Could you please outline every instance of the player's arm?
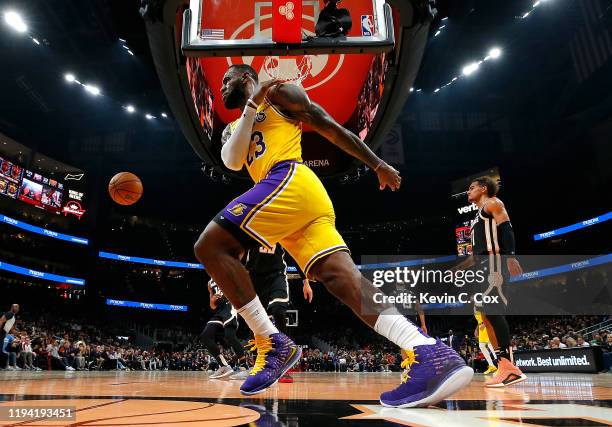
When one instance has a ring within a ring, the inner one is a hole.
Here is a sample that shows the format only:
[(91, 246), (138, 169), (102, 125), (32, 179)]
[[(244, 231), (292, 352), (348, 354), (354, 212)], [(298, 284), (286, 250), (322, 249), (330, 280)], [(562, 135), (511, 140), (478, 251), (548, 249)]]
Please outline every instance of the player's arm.
[(417, 301), (415, 304), (415, 308), (418, 315), (419, 319), (420, 326), (423, 331), (423, 332), (427, 334), (427, 329), (426, 325), (425, 314), (423, 309), (420, 303)]
[(515, 238), (514, 232), (506, 209), (502, 201), (496, 198), (492, 198), (484, 207), (484, 211), (492, 215), (497, 224), (497, 232), (500, 248), (507, 256), (507, 264), (509, 272), (513, 276), (519, 275), (523, 273), (522, 268), (519, 262), (514, 256), (516, 255)]
[(267, 81), (257, 86), (252, 77), (245, 73), (243, 78), (247, 85), (251, 85), (255, 89), (252, 97), (248, 100), (246, 105), (236, 127), (233, 131), (228, 130), (229, 124), (223, 132), (228, 134), (225, 141), (222, 146), (221, 153), (221, 157), (224, 164), (227, 168), (236, 171), (241, 170), (248, 154), (253, 126), (257, 108), (271, 88), (279, 83), (275, 80)]
[(359, 137), (340, 125), (321, 107), (310, 100), (302, 88), (294, 85), (286, 84), (278, 86), (268, 94), (271, 102), (287, 112), (293, 118), (307, 124), (318, 133), (347, 153), (363, 162), (377, 173), (381, 190), (387, 186), (394, 191), (400, 187), (401, 181), (398, 171), (379, 158)]
[(231, 170), (237, 171), (241, 170), (248, 153), (253, 124), (256, 111), (254, 107), (246, 106), (235, 130), (231, 132), (231, 124), (227, 125), (223, 132), (222, 137), (221, 159), (226, 167)]
[(421, 330), (426, 334), (428, 333), (426, 325), (425, 315), (424, 312), (418, 303), (417, 304), (417, 309), (420, 325)]

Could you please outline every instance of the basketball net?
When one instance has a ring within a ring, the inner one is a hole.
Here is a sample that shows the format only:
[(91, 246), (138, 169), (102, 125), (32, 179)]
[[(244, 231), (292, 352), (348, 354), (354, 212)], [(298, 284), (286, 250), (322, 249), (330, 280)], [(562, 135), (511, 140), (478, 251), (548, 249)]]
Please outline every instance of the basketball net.
[(312, 60), (310, 55), (305, 55), (301, 56), (289, 56), (285, 57), (273, 56), (267, 56), (265, 57), (263, 69), (266, 75), (271, 79), (276, 79), (288, 83), (299, 85), (309, 76), (312, 68)]

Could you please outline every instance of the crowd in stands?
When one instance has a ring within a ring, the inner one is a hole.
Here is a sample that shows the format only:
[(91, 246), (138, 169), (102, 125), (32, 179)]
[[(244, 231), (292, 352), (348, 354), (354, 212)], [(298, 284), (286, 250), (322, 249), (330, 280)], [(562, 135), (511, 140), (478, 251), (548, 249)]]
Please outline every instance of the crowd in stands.
[(351, 349), (344, 347), (335, 346), (327, 352), (314, 348), (303, 349), (302, 359), (300, 365), (301, 371), (330, 372), (380, 372), (399, 371), (400, 367), (401, 357), (398, 351), (389, 351), (381, 347), (360, 349)]
[(571, 348), (584, 346), (597, 345), (612, 352), (612, 326), (595, 332), (586, 339), (579, 331), (604, 321), (601, 316), (578, 316), (570, 318), (553, 318), (531, 319), (527, 321), (517, 318), (514, 321), (514, 331), (519, 331), (514, 333), (513, 345), (516, 350), (534, 350), (564, 348)]

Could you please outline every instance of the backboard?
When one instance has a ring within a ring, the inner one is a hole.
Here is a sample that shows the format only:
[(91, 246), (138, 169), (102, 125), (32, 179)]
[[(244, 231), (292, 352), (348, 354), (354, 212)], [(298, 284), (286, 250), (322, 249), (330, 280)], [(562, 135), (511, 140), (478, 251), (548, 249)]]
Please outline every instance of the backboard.
[[(187, 61), (188, 76), (194, 104), (204, 131), (214, 142), (227, 124), (238, 117), (239, 110), (227, 111), (221, 99), (221, 81), (226, 70), (233, 64), (249, 64), (256, 70), (262, 82), (277, 76), (301, 85), (311, 99), (319, 104), (339, 123), (365, 138), (374, 118), (383, 92), (386, 63), (386, 53), (330, 54), (285, 55), (211, 56), (189, 57)], [(222, 2), (202, 0), (199, 26), (200, 39), (228, 43), (247, 40), (270, 41), (272, 36), (272, 2), (248, 0), (232, 0), (232, 9), (235, 13), (223, 13)], [(321, 172), (338, 166), (338, 162), (347, 161), (337, 149), (319, 136), (305, 129), (303, 140), (304, 157), (307, 164)], [(344, 0), (340, 6), (349, 9), (354, 20), (359, 21), (351, 28), (348, 38), (370, 38), (376, 35), (376, 13), (382, 13), (373, 0)], [(315, 25), (324, 2), (317, 0), (304, 0), (302, 7), (303, 12), (302, 29), (306, 36), (314, 35)]]
[[(187, 139), (204, 162), (206, 173), (213, 178), (245, 175), (225, 169), (220, 158), (221, 134), (226, 125), (238, 117), (239, 112), (226, 110), (221, 99), (220, 89), (223, 75), (231, 64), (250, 64), (263, 82), (276, 76), (302, 86), (312, 101), (319, 104), (339, 123), (359, 136), (374, 150), (392, 126), (408, 95), (422, 57), (433, 12), (428, 0), (342, 0), (337, 7), (348, 9), (352, 18), (352, 26), (345, 36), (312, 38), (317, 22), (321, 23), (329, 12), (329, 0), (303, 0), (297, 7), (294, 0), (160, 0), (145, 16), (151, 49), (158, 73), (170, 105)], [(355, 169), (359, 163), (316, 133), (305, 127), (302, 137), (303, 159), (320, 177), (339, 177), (342, 182), (351, 182), (349, 173), (364, 174)], [(299, 11), (301, 5), (302, 42), (297, 44), (273, 43), (273, 24), (280, 12)], [(295, 3), (292, 10), (287, 3)]]
[(294, 1), (301, 1), (302, 15), (295, 17), (295, 21), (301, 20), (303, 31), (302, 43), (296, 44), (282, 44), (272, 42), (272, 14), (274, 1), (234, 0), (230, 3), (212, 0), (190, 0), (189, 8), (184, 12), (182, 34), (182, 51), (187, 56), (228, 56), (345, 53), (377, 53), (390, 51), (394, 45), (394, 35), (391, 8), (382, 0), (343, 0), (338, 7), (348, 9), (353, 19), (353, 27), (346, 37), (331, 38), (327, 37), (315, 37), (315, 25), (325, 4), (322, 0), (283, 0), (278, 7), (283, 11), (287, 9), (294, 10)]

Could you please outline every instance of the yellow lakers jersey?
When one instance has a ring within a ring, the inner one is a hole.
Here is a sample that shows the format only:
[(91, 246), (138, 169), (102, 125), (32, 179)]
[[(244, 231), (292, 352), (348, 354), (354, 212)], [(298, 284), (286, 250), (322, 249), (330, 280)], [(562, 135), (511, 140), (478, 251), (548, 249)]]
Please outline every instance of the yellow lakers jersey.
[[(481, 312), (476, 310), (474, 313), (474, 315), (478, 323), (478, 336), (479, 342), (489, 342), (488, 332), (484, 320), (483, 316)], [(481, 327), (484, 323), (485, 327), (481, 329)]]
[[(266, 99), (257, 109), (251, 137), (250, 146), (247, 156), (244, 162), (251, 177), (257, 183), (263, 179), (274, 165), (280, 162), (290, 160), (301, 161), (301, 142), (302, 128), (301, 123), (288, 117), (281, 112)], [(239, 120), (236, 120), (229, 125), (232, 132), (236, 129)]]

